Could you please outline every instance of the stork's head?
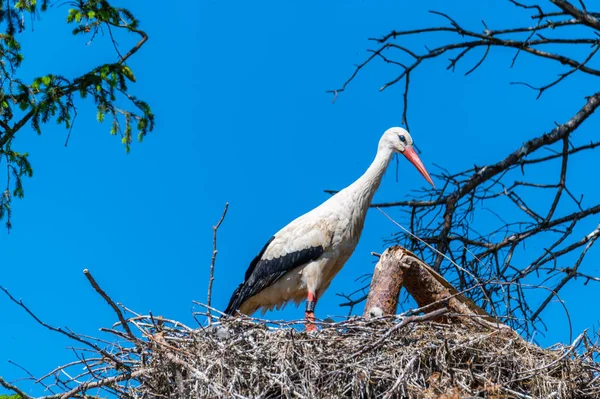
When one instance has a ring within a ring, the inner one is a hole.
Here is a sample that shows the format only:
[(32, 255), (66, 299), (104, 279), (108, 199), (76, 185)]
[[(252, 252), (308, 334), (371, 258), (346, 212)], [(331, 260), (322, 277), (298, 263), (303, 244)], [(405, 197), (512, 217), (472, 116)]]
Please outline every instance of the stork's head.
[(425, 167), (413, 147), (413, 140), (408, 131), (400, 127), (392, 127), (385, 132), (380, 141), (379, 146), (384, 146), (405, 156), (417, 169), (432, 186), (435, 186)]

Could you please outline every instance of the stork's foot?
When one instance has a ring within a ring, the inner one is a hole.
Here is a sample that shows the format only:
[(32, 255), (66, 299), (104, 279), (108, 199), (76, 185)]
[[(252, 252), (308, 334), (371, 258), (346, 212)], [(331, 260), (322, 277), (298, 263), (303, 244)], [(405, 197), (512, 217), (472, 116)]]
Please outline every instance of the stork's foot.
[(305, 316), (306, 321), (305, 328), (306, 332), (312, 332), (317, 331), (317, 327), (314, 323), (315, 319), (314, 311), (316, 306), (316, 296), (313, 292), (309, 291), (307, 297)]
[(314, 325), (315, 317), (314, 312), (308, 312), (308, 310), (305, 314), (306, 323), (305, 326), (305, 330), (308, 332), (312, 332), (317, 331), (317, 328), (315, 324)]

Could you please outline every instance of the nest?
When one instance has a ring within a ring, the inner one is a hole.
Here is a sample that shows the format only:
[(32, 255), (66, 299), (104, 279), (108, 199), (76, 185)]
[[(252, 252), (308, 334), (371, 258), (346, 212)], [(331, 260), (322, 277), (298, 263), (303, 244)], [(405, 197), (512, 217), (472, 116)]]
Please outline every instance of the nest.
[[(162, 395), (170, 395), (176, 391), (178, 397), (258, 397), (271, 398), (360, 397), (461, 398), (467, 396), (490, 398), (512, 397), (527, 398), (600, 398), (600, 365), (594, 361), (598, 349), (590, 347), (582, 354), (575, 349), (584, 342), (589, 345), (588, 337), (580, 336), (573, 346), (543, 349), (522, 339), (511, 330), (501, 329), (475, 332), (459, 324), (453, 325), (429, 322), (404, 324), (400, 329), (398, 320), (389, 318), (372, 321), (356, 319), (321, 327), (317, 334), (309, 334), (287, 327), (270, 328), (266, 325), (242, 320), (229, 321), (216, 329), (216, 335), (204, 332), (181, 335), (174, 332), (164, 335), (165, 341), (174, 347), (170, 350), (163, 346), (149, 363), (156, 373), (150, 380), (164, 380)], [(176, 368), (180, 371), (179, 377), (173, 372)]]
[[(177, 321), (136, 313), (112, 300), (86, 269), (84, 273), (95, 290), (115, 312), (118, 322), (110, 328), (100, 329), (109, 337), (97, 338), (77, 334), (69, 329), (54, 327), (44, 322), (22, 302), (0, 287), (12, 301), (21, 307), (42, 326), (78, 342), (74, 361), (56, 368), (38, 379), (22, 367), (28, 379), (44, 388), (44, 399), (97, 398), (109, 395), (126, 398), (334, 398), (338, 397), (444, 399), (473, 398), (521, 398), (600, 399), (600, 346), (584, 332), (568, 346), (557, 345), (546, 350), (521, 338), (515, 331), (460, 299), (460, 295), (443, 284), (443, 289), (433, 285), (443, 277), (432, 279), (424, 275), (415, 280), (432, 283), (411, 292), (428, 294), (428, 304), (418, 309), (393, 316), (383, 316), (380, 308), (372, 306), (369, 319), (355, 317), (337, 322), (318, 323), (319, 330), (309, 333), (304, 330), (304, 321), (276, 322), (245, 317), (224, 317), (213, 323), (215, 309), (198, 303), (206, 310), (193, 313), (200, 327), (192, 328)], [(0, 384), (25, 399), (33, 399), (18, 386), (0, 378)]]
[(222, 319), (212, 326), (193, 329), (173, 320), (137, 315), (111, 329), (103, 329), (115, 337), (114, 342), (78, 336), (89, 348), (73, 363), (58, 368), (37, 381), (45, 386), (50, 397), (65, 398), (85, 395), (104, 396), (99, 390), (105, 390), (120, 397), (143, 398), (217, 398), (225, 397), (251, 398), (310, 398), (323, 397), (459, 399), (468, 397), (487, 398), (600, 398), (600, 366), (597, 362), (598, 349), (584, 333), (570, 345), (543, 349), (526, 341), (509, 328), (482, 328), (479, 332), (461, 323), (450, 324), (428, 321), (426, 316), (410, 316), (382, 317), (369, 320), (355, 318), (336, 323), (321, 323), (319, 331), (312, 333), (302, 332), (300, 323), (267, 323), (248, 318)]

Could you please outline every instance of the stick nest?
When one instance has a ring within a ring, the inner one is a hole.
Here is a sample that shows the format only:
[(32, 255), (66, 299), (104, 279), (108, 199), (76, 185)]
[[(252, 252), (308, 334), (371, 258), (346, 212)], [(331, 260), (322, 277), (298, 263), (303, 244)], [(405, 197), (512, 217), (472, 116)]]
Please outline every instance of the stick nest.
[(289, 398), (342, 397), (388, 398), (393, 397), (453, 399), (469, 397), (486, 398), (600, 398), (600, 365), (597, 361), (599, 348), (583, 333), (570, 345), (543, 349), (524, 340), (512, 330), (505, 328), (483, 328), (477, 332), (461, 323), (447, 324), (419, 320), (419, 317), (386, 317), (369, 320), (356, 318), (337, 323), (322, 323), (318, 332), (307, 333), (294, 327), (293, 323), (267, 323), (247, 318), (223, 319), (211, 327), (192, 329), (177, 322), (148, 316), (137, 316), (127, 320), (128, 328), (103, 329), (117, 337), (114, 343), (81, 337), (94, 345), (104, 343), (102, 351), (87, 350), (75, 363), (58, 368), (38, 381), (45, 386), (51, 398), (79, 397), (83, 395), (104, 396), (99, 390), (111, 392), (120, 397), (145, 398), (205, 398), (216, 397)]

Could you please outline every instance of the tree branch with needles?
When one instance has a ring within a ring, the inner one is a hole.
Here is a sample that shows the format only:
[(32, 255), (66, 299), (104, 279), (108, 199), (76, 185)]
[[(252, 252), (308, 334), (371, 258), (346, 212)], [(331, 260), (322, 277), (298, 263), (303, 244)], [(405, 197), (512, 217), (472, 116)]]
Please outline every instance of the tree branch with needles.
[[(139, 22), (129, 10), (111, 5), (109, 1), (89, 0), (73, 2), (66, 19), (66, 23), (75, 25), (73, 35), (91, 35), (90, 43), (106, 29), (118, 56), (118, 60), (97, 65), (81, 75), (70, 78), (56, 74), (49, 74), (27, 81), (21, 76), (19, 68), (23, 59), (17, 35), (25, 29), (25, 12), (36, 16), (48, 9), (48, 1), (19, 1), (12, 4), (8, 1), (0, 0), (0, 10), (10, 10), (14, 8), (19, 12), (5, 12), (0, 21), (0, 29), (3, 38), (0, 42), (0, 71), (3, 77), (0, 87), (0, 162), (4, 162), (8, 173), (6, 188), (0, 198), (0, 220), (4, 219), (8, 230), (12, 227), (11, 220), (12, 211), (11, 207), (12, 199), (24, 197), (23, 178), (32, 176), (33, 172), (27, 153), (14, 150), (12, 144), (15, 137), (29, 125), (36, 133), (41, 134), (43, 126), (54, 120), (68, 131), (65, 147), (69, 141), (77, 114), (77, 106), (85, 98), (93, 99), (96, 110), (96, 119), (101, 123), (108, 117), (112, 119), (110, 129), (111, 135), (121, 135), (121, 142), (129, 152), (135, 132), (139, 142), (154, 128), (154, 115), (147, 103), (131, 94), (129, 83), (137, 80), (127, 63), (142, 47), (148, 41), (148, 35), (139, 28)], [(116, 41), (117, 30), (119, 34), (135, 34), (141, 38), (122, 56)]]

